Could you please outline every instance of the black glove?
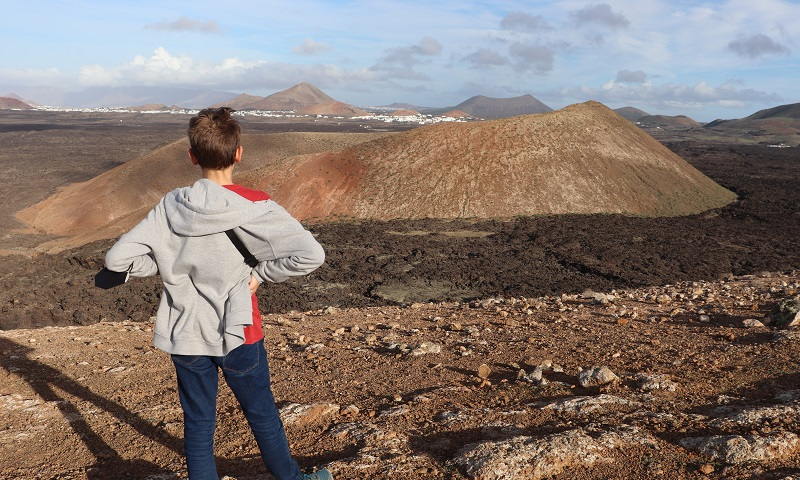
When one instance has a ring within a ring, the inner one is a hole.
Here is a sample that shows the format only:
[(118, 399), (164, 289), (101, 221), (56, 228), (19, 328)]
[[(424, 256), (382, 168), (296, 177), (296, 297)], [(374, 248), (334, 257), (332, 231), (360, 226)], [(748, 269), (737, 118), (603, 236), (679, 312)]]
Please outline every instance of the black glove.
[(109, 289), (125, 283), (128, 279), (130, 267), (128, 271), (120, 272), (112, 271), (104, 267), (102, 270), (95, 275), (95, 286), (104, 289)]

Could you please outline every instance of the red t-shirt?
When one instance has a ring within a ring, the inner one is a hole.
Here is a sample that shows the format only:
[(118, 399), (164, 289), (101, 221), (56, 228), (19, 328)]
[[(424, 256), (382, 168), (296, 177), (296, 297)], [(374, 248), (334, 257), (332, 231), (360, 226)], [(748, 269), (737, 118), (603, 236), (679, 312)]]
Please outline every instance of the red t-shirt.
[[(258, 303), (255, 293), (251, 298), (253, 310), (252, 325), (244, 327), (245, 344), (250, 344), (255, 343), (263, 339), (263, 333), (261, 315), (258, 309)], [(250, 189), (239, 185), (231, 184), (229, 185), (224, 185), (224, 187), (234, 192), (251, 201), (256, 201), (269, 200), (270, 198), (266, 192)]]

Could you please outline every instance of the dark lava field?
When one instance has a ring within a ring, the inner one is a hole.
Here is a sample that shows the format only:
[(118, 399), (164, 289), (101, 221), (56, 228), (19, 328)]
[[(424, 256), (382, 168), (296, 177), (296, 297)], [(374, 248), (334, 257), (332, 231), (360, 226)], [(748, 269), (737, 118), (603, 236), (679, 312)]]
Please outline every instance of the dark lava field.
[[(469, 220), (358, 221), (308, 225), (327, 251), (327, 263), (308, 277), (282, 284), (265, 284), (258, 292), (262, 313), (311, 310), (327, 306), (355, 307), (500, 296), (530, 297), (549, 294), (668, 284), (683, 280), (707, 280), (766, 271), (783, 272), (800, 268), (800, 148), (773, 148), (757, 145), (729, 145), (684, 141), (666, 145), (720, 184), (737, 193), (739, 200), (723, 208), (688, 217), (648, 218), (613, 215), (569, 215), (519, 217), (502, 220)], [(93, 277), (113, 240), (104, 240), (58, 254), (28, 258), (16, 255), (0, 257), (0, 330), (55, 325), (84, 325), (106, 320), (145, 321), (154, 314), (161, 288), (159, 278), (136, 279), (107, 292), (93, 287)]]

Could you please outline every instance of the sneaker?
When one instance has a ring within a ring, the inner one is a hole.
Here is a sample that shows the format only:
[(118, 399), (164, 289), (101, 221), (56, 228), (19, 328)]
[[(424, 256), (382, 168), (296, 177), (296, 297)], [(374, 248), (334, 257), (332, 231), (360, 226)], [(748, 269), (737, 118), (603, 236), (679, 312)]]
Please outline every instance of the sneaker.
[(305, 474), (303, 478), (305, 480), (333, 480), (333, 476), (328, 469), (322, 469), (310, 474)]

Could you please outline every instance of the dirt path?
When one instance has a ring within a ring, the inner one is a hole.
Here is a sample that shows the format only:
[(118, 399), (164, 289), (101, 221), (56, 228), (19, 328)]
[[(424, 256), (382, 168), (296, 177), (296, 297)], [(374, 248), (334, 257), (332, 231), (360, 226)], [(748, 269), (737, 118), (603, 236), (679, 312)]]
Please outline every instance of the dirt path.
[[(798, 271), (782, 275), (752, 276), (710, 283), (698, 282), (615, 292), (607, 305), (576, 295), (533, 298), (327, 310), (265, 316), (265, 331), (276, 395), (283, 412), (293, 450), (305, 468), (330, 463), (338, 479), (391, 478), (472, 478), (481, 452), (484, 465), (506, 465), (502, 479), (538, 478), (532, 474), (520, 474), (498, 446), (514, 438), (537, 443), (539, 450), (524, 461), (552, 474), (552, 456), (560, 458), (558, 479), (657, 478), (777, 479), (800, 474), (800, 442), (791, 436), (800, 433), (800, 393), (798, 389), (800, 354), (797, 332), (743, 326), (746, 319), (762, 319), (775, 300), (799, 292)], [(172, 367), (168, 357), (150, 346), (150, 324), (119, 321), (86, 326), (7, 331), (0, 334), (0, 413), (4, 420), (0, 436), (0, 479), (166, 479), (185, 476), (180, 455), (182, 426)], [(217, 449), (221, 473), (241, 480), (265, 478), (250, 434), (228, 388), (221, 387)], [(709, 457), (680, 445), (683, 440), (711, 435), (729, 435), (749, 439), (785, 440), (757, 461), (735, 463), (738, 457)], [(582, 387), (577, 378), (579, 367), (607, 366), (622, 380), (605, 386)], [(481, 387), (477, 371), (482, 363), (490, 367), (489, 383)], [(592, 453), (573, 458), (562, 449), (589, 448)], [(666, 375), (647, 384), (637, 374)], [(697, 472), (700, 467), (715, 469), (706, 477)], [(544, 382), (537, 380), (536, 365), (542, 367)], [(109, 314), (109, 320), (125, 320), (118, 314)]]

